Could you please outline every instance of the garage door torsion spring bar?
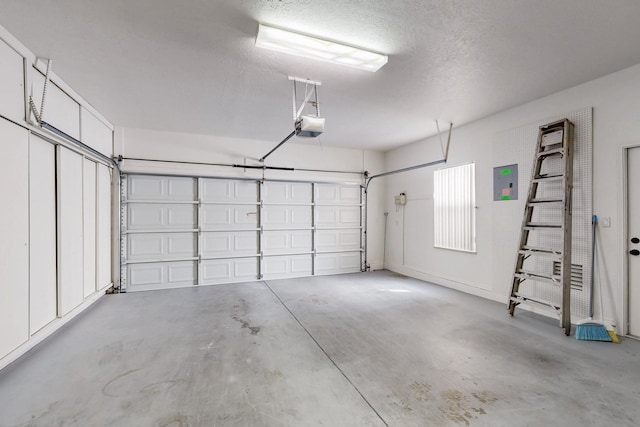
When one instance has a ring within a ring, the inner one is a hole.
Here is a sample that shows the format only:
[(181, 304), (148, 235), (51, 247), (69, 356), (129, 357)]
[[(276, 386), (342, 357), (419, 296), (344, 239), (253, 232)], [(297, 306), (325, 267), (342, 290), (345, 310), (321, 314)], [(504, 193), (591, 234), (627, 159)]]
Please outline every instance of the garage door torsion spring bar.
[(363, 175), (362, 171), (329, 170), (321, 169), (299, 168), (274, 166), (258, 165), (227, 164), (225, 163), (212, 163), (188, 161), (154, 159), (134, 158), (120, 156), (116, 159), (120, 161), (130, 160), (133, 161), (156, 162), (163, 163), (188, 164), (195, 165), (214, 166), (250, 169), (275, 170), (290, 171), (313, 172), (349, 174)]

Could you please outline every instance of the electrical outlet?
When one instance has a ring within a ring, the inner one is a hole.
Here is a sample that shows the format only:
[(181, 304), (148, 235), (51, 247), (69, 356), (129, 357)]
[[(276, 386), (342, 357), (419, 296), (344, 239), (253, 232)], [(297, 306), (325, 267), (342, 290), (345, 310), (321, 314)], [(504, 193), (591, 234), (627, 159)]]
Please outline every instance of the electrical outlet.
[(394, 196), (394, 203), (397, 205), (405, 205), (407, 201), (405, 193), (401, 193), (398, 195)]
[(603, 217), (598, 219), (602, 227), (605, 228), (611, 227), (611, 218), (609, 217)]

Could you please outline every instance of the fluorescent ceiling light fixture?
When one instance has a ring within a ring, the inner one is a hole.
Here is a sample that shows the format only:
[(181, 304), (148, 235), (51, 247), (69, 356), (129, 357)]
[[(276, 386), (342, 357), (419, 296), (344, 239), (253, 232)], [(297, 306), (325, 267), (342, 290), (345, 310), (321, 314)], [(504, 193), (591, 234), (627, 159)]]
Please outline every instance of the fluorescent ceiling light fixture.
[(262, 24), (260, 23), (255, 45), (262, 48), (332, 63), (373, 72), (379, 69), (388, 62), (388, 56), (345, 45), (297, 33), (287, 31)]

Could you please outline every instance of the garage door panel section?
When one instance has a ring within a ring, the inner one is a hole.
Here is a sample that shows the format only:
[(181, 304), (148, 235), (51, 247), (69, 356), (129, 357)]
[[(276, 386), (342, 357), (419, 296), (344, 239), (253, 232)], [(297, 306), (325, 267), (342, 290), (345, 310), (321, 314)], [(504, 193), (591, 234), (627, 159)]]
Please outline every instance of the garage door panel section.
[(321, 252), (350, 250), (359, 251), (361, 248), (361, 233), (360, 229), (348, 229), (346, 230), (336, 229), (324, 230), (318, 232), (316, 245), (316, 249)]
[(180, 261), (178, 262), (165, 262), (151, 263), (129, 264), (127, 267), (127, 276), (128, 290), (134, 291), (143, 290), (151, 290), (192, 286), (196, 284), (197, 276), (197, 262), (193, 261)]
[(319, 184), (315, 188), (316, 212), (315, 223), (317, 227), (316, 236), (316, 246), (317, 254), (315, 268), (315, 274), (321, 275), (346, 273), (360, 271), (362, 260), (362, 191), (360, 186), (351, 185)]
[(256, 204), (258, 197), (258, 184), (254, 181), (233, 181), (221, 179), (202, 179), (201, 195), (201, 201), (208, 203), (223, 203), (238, 204), (243, 203)]
[(143, 204), (133, 203), (130, 201), (127, 206), (129, 223), (127, 229), (131, 231), (135, 231), (179, 229), (194, 229), (196, 226), (197, 209), (195, 205), (187, 204)]
[(202, 211), (202, 228), (207, 231), (244, 230), (257, 229), (258, 225), (258, 212), (257, 205), (204, 205), (201, 207)]
[(202, 258), (215, 258), (249, 256), (256, 256), (259, 252), (258, 234), (254, 231), (238, 231), (234, 232), (229, 231), (225, 232), (208, 232), (202, 233)]
[(252, 258), (230, 259), (215, 259), (202, 261), (202, 284), (217, 284), (238, 282), (255, 281), (259, 273), (259, 269), (257, 257)]
[(310, 183), (273, 182), (264, 182), (264, 192), (263, 201), (266, 203), (289, 204), (311, 204), (312, 200), (312, 187)]
[(150, 233), (130, 234), (127, 236), (128, 254), (128, 261), (163, 260), (167, 260), (179, 258), (197, 257), (197, 240), (196, 233), (191, 232), (189, 233)]
[(332, 227), (349, 228), (360, 227), (361, 221), (361, 211), (359, 206), (317, 206), (316, 224), (319, 228), (324, 227)]
[(315, 202), (318, 204), (334, 204), (357, 205), (361, 204), (361, 187), (353, 185), (325, 184), (316, 184), (315, 189)]
[(264, 265), (263, 270), (265, 279), (275, 279), (299, 277), (306, 277), (312, 275), (312, 254), (306, 254), (304, 255), (295, 255), (279, 256), (265, 257), (263, 261)]
[(265, 256), (272, 255), (302, 253), (310, 253), (312, 250), (312, 234), (311, 230), (286, 230), (268, 231), (268, 230), (264, 232), (263, 239), (263, 252)]
[(263, 223), (265, 230), (274, 229), (280, 229), (285, 228), (289, 229), (294, 228), (304, 228), (311, 229), (312, 225), (312, 211), (311, 206), (296, 206), (274, 205), (267, 205), (263, 207)]
[(313, 275), (360, 271), (362, 252), (362, 204), (361, 187), (355, 185), (323, 184), (283, 181), (262, 181), (200, 177), (176, 177), (133, 174), (124, 178), (126, 205), (123, 216), (125, 234), (123, 250), (126, 268), (123, 272), (129, 290), (136, 290), (253, 281), (263, 278), (268, 279), (302, 277)]
[(359, 252), (350, 252), (346, 253), (331, 253), (317, 254), (315, 270), (316, 275), (325, 275), (358, 272), (360, 271), (361, 263), (361, 256)]
[(192, 202), (196, 200), (197, 188), (197, 184), (195, 178), (173, 177), (165, 177), (136, 175), (129, 178), (127, 185), (127, 197), (128, 201), (162, 201), (167, 203), (172, 201), (179, 202)]

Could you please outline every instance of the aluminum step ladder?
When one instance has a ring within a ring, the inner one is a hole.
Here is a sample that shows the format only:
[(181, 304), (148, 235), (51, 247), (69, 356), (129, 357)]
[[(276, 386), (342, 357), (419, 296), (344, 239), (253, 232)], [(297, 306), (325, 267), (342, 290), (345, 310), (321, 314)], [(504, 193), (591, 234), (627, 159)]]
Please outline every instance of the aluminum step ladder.
[(573, 146), (574, 124), (566, 118), (540, 127), (537, 142), (531, 179), (525, 207), (514, 274), (508, 306), (509, 314), (513, 317), (516, 306), (524, 304), (553, 311), (560, 319), (560, 326), (568, 337), (571, 332), (570, 298), (571, 294), (572, 201), (573, 175)]

